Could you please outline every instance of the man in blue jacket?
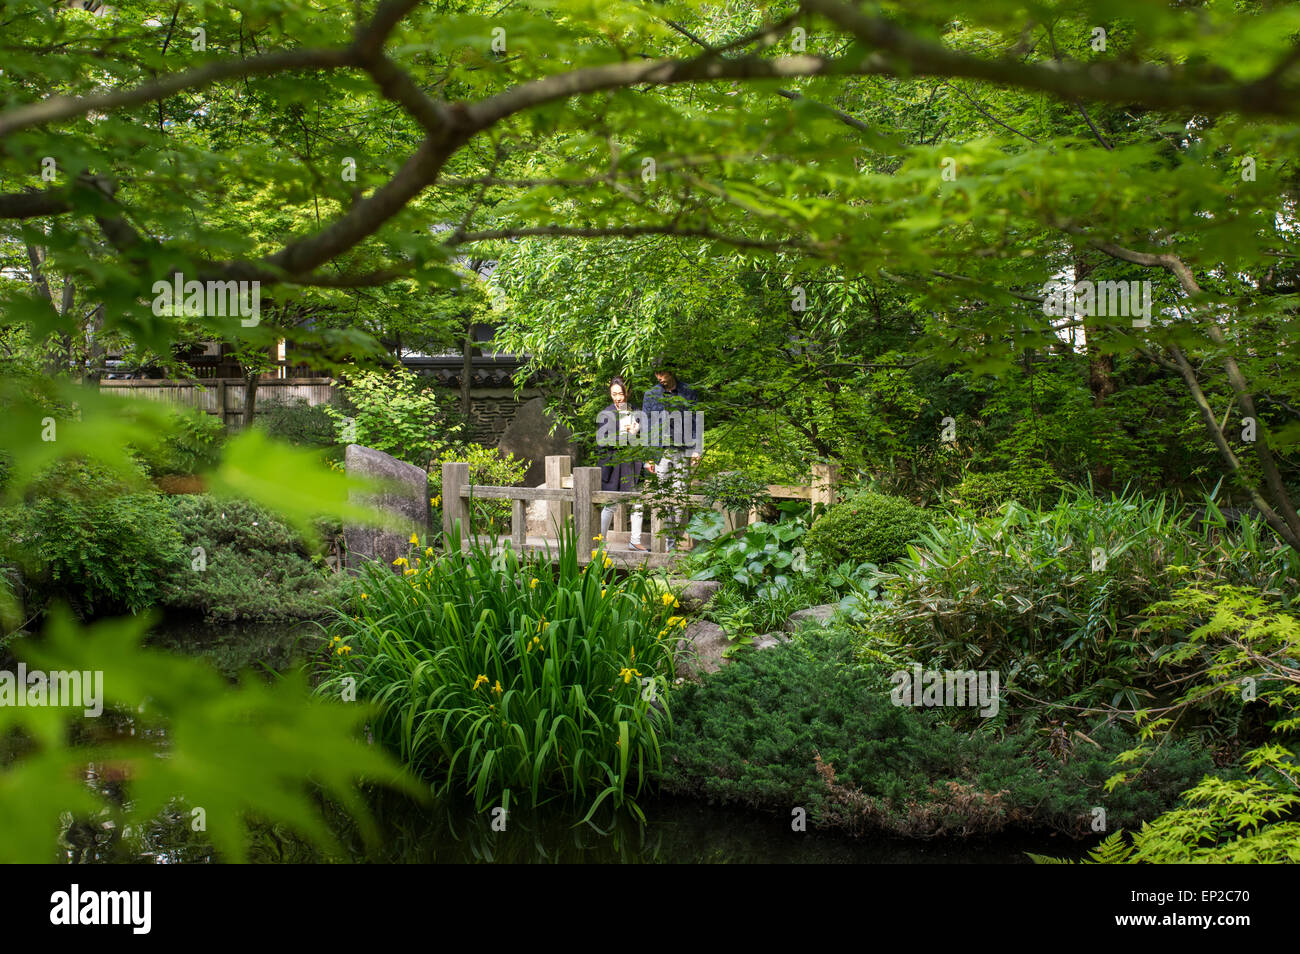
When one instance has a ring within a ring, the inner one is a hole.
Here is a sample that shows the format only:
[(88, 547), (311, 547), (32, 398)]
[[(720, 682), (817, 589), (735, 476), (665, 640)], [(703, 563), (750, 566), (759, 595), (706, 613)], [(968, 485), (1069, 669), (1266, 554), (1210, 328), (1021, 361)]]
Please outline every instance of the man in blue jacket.
[[(661, 449), (661, 455), (657, 463), (647, 461), (645, 469), (659, 477), (661, 486), (670, 486), (678, 493), (685, 493), (690, 467), (697, 463), (702, 453), (703, 428), (702, 415), (695, 410), (699, 395), (691, 388), (680, 382), (669, 365), (661, 363), (654, 374), (658, 384), (645, 393), (642, 408), (648, 424), (650, 445)], [(685, 518), (684, 510), (676, 508), (672, 512), (673, 529), (680, 530)], [(677, 542), (669, 540), (666, 549), (674, 550)]]

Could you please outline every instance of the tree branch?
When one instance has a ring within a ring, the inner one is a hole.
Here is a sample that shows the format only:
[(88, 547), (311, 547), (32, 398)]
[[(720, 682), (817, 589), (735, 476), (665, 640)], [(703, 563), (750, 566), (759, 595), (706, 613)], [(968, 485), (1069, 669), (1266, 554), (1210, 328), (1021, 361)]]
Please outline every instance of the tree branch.
[(890, 53), (894, 59), (887, 69), (870, 69), (899, 76), (934, 76), (961, 77), (1051, 93), (1072, 103), (1082, 98), (1126, 104), (1139, 103), (1155, 108), (1181, 108), (1215, 114), (1234, 110), (1249, 115), (1293, 116), (1300, 112), (1300, 91), (1294, 85), (1283, 87), (1277, 80), (1293, 60), (1291, 54), (1268, 74), (1251, 83), (1227, 85), (1185, 70), (1149, 65), (1132, 66), (1124, 63), (1094, 63), (1030, 64), (1006, 57), (985, 58), (949, 49), (937, 43), (914, 36), (884, 18), (870, 16), (839, 0), (800, 0), (804, 9), (820, 14), (867, 46)]
[(268, 74), (297, 69), (331, 69), (355, 64), (355, 53), (346, 49), (299, 49), (272, 53), (237, 60), (219, 61), (191, 70), (167, 75), (133, 88), (83, 97), (55, 96), (0, 114), (0, 138), (17, 131), (95, 112), (107, 112), (165, 98), (183, 90), (202, 88), (225, 79)]

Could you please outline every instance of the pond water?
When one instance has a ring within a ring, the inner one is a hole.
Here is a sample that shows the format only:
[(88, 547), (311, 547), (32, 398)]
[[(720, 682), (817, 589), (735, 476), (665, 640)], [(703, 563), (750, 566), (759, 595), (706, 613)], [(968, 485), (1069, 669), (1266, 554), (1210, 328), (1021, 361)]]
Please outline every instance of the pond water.
[[(561, 811), (513, 809), (503, 825), (469, 805), (454, 805), (446, 801), (422, 804), (389, 792), (374, 791), (366, 798), (378, 826), (379, 838), (366, 845), (353, 824), (329, 805), (325, 809), (342, 847), (320, 852), (282, 828), (256, 827), (251, 837), (250, 861), (264, 863), (591, 863), (873, 863), (938, 864), (1031, 863), (1026, 852), (1077, 857), (1083, 849), (1067, 839), (1049, 836), (1009, 836), (979, 840), (852, 839), (835, 833), (790, 831), (789, 821), (761, 812), (713, 806), (686, 799), (656, 798), (644, 803), (645, 825), (624, 814), (600, 831)], [(115, 832), (82, 827), (67, 832), (65, 860), (75, 863), (209, 863), (220, 860), (189, 826), (189, 815), (178, 812), (159, 817), (141, 839), (118, 840)]]
[[(368, 791), (367, 800), (378, 834), (367, 843), (352, 820), (328, 802), (321, 806), (340, 843), (334, 850), (319, 851), (281, 827), (260, 826), (253, 829), (249, 860), (268, 863), (337, 862), (408, 863), (501, 862), (732, 863), (1031, 863), (1026, 852), (1078, 858), (1088, 846), (1051, 834), (1002, 836), (980, 840), (855, 838), (832, 832), (792, 832), (790, 819), (757, 810), (710, 805), (690, 799), (652, 797), (642, 802), (645, 824), (625, 813), (605, 820), (600, 828), (578, 822), (576, 815), (558, 808), (512, 808), (502, 831), (500, 819), (453, 800), (418, 801), (387, 789)], [(208, 625), (172, 620), (156, 629), (152, 644), (205, 657), (229, 675), (250, 668), (280, 669), (300, 659), (321, 631), (315, 624)], [(200, 833), (191, 833), (189, 816), (178, 811), (158, 817), (141, 836), (123, 839), (112, 829), (76, 823), (64, 835), (64, 859), (72, 863), (207, 863), (218, 861)]]

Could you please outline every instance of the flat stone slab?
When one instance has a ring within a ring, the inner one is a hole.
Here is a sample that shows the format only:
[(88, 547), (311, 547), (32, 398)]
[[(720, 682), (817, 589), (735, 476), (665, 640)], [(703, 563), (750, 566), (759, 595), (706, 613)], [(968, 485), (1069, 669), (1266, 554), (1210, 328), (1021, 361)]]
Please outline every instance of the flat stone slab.
[(376, 559), (389, 566), (396, 558), (408, 554), (410, 533), (415, 532), (426, 538), (430, 528), (430, 508), (427, 473), (422, 469), (369, 447), (353, 444), (345, 449), (345, 466), (348, 473), (382, 482), (385, 488), (377, 494), (349, 491), (349, 502), (372, 507), (392, 516), (395, 522), (389, 527), (345, 526), (344, 534), (348, 552), (347, 563), (349, 568), (359, 567), (365, 559)]
[(789, 616), (785, 625), (786, 631), (795, 632), (807, 625), (823, 626), (829, 621), (838, 609), (838, 604), (821, 604), (797, 611)]

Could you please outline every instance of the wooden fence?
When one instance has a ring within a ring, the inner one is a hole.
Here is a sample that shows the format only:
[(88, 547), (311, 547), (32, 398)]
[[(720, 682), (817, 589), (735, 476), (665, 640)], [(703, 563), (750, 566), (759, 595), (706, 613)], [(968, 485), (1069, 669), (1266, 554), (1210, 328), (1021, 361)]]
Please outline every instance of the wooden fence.
[[(237, 430), (243, 423), (245, 380), (241, 378), (210, 378), (202, 380), (103, 380), (99, 382), (100, 393), (115, 393), (158, 401), (175, 406), (193, 408), (219, 417), (228, 430)], [(314, 405), (328, 403), (333, 392), (333, 379), (325, 376), (260, 380), (257, 385), (254, 415), (268, 403), (291, 403), (300, 397)]]
[[(512, 487), (469, 484), (469, 463), (445, 461), (442, 465), (442, 507), (444, 532), (451, 533), (458, 523), (464, 547), (471, 545), (471, 504), (473, 500), (508, 500), (512, 503), (510, 545), (518, 552), (555, 546), (559, 529), (574, 524), (580, 561), (587, 562), (591, 543), (599, 533), (601, 507), (612, 504), (618, 507), (611, 533), (622, 532), (619, 523), (628, 506), (643, 502), (639, 492), (601, 491), (601, 467), (573, 467), (570, 456), (546, 457), (546, 487)], [(839, 469), (833, 465), (815, 465), (809, 485), (770, 485), (767, 490), (774, 499), (806, 499), (813, 503), (835, 503)], [(625, 562), (647, 562), (654, 566), (670, 562), (675, 555), (666, 552), (667, 534), (661, 509), (652, 508), (646, 553), (607, 548), (608, 555)], [(557, 536), (529, 537), (527, 530), (527, 504), (536, 500), (548, 503), (548, 519)], [(757, 509), (737, 516), (702, 495), (684, 495), (683, 502), (710, 507), (727, 515), (729, 529), (758, 520)]]

